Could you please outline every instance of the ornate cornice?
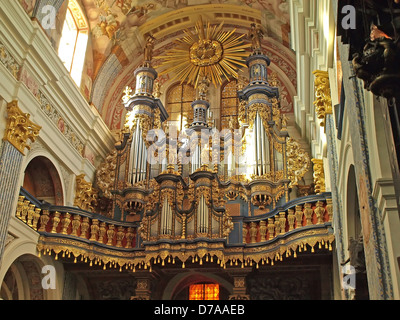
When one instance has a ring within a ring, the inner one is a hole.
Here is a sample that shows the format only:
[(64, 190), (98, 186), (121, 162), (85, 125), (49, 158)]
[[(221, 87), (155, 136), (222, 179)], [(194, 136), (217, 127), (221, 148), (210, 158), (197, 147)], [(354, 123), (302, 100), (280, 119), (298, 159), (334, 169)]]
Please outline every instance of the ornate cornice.
[(34, 142), (39, 133), (41, 126), (34, 123), (30, 120), (30, 114), (22, 112), (18, 106), (18, 101), (15, 100), (7, 104), (7, 123), (5, 133), (3, 140), (7, 141), (10, 143), (19, 151), (24, 155), (25, 148), (30, 149), (30, 147), (28, 144), (28, 140)]

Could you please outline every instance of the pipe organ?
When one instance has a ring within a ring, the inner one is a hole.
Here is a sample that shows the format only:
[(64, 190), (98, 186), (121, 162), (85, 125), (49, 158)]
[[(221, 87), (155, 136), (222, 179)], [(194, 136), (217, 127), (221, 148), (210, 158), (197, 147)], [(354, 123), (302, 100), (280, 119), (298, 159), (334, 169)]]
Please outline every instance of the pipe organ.
[[(180, 262), (183, 269), (190, 260), (201, 263), (215, 261), (222, 267), (261, 264), (282, 260), (284, 253), (289, 256), (316, 244), (330, 248), (334, 238), (331, 230), (332, 204), (329, 193), (324, 193), (298, 198), (291, 193), (310, 169), (310, 158), (299, 142), (289, 135), (286, 116), (281, 114), (278, 90), (274, 79), (268, 77), (269, 59), (256, 47), (246, 60), (249, 74), (246, 84), (238, 88), (237, 95), (240, 102), (238, 116), (231, 116), (227, 128), (217, 128), (211, 113), (208, 87), (211, 82), (206, 72), (198, 79), (196, 97), (191, 104), (193, 111), (192, 122), (179, 132), (177, 128), (168, 125), (168, 115), (160, 99), (159, 91), (153, 92), (158, 74), (151, 64), (151, 54), (147, 52), (144, 64), (135, 71), (136, 84), (134, 90), (126, 87), (123, 102), (127, 112), (125, 125), (115, 146), (97, 171), (95, 182), (82, 185), (83, 177), (77, 180), (77, 208), (43, 205), (23, 190), (15, 216), (39, 231), (38, 252), (50, 253), (79, 256), (90, 264), (103, 263), (132, 269), (139, 268), (152, 270), (152, 265)], [(210, 62), (201, 60), (205, 64)]]
[(271, 218), (290, 201), (289, 194), (310, 168), (310, 159), (298, 142), (289, 136), (285, 115), (281, 115), (278, 89), (268, 77), (269, 58), (258, 49), (248, 56), (246, 62), (249, 73), (248, 83), (237, 92), (240, 103), (238, 117), (232, 117), (228, 128), (216, 128), (210, 110), (210, 102), (207, 96), (210, 79), (204, 73), (198, 83), (196, 99), (192, 103), (193, 121), (180, 131), (168, 125), (168, 115), (158, 95), (153, 93), (153, 85), (158, 75), (149, 61), (135, 71), (136, 85), (134, 92), (127, 86), (123, 100), (127, 112), (125, 128), (121, 131), (121, 138), (110, 155), (113, 165), (106, 184), (107, 159), (105, 167), (98, 170), (103, 173), (98, 182), (101, 187), (100, 197), (107, 198), (112, 204), (111, 217), (119, 221), (136, 223), (138, 227), (137, 246), (149, 248), (156, 244), (177, 242), (186, 245), (204, 240), (219, 244), (242, 244), (252, 229), (247, 229), (246, 219)]
[[(157, 241), (161, 239), (195, 239), (200, 237), (223, 238), (235, 227), (227, 209), (230, 203), (237, 203), (242, 209), (238, 216), (252, 216), (261, 212), (267, 214), (279, 206), (289, 201), (289, 192), (309, 169), (309, 159), (304, 151), (301, 157), (288, 151), (296, 142), (287, 143), (289, 138), (284, 117), (280, 112), (278, 89), (270, 84), (268, 77), (269, 58), (259, 51), (255, 51), (246, 60), (249, 72), (248, 85), (237, 92), (241, 103), (240, 114), (234, 123), (240, 124), (219, 131), (209, 117), (210, 102), (207, 98), (209, 80), (206, 75), (199, 81), (196, 100), (192, 102), (193, 122), (178, 135), (177, 128), (170, 128), (165, 132), (168, 116), (161, 101), (153, 95), (153, 85), (158, 73), (147, 63), (135, 71), (136, 85), (133, 95), (130, 87), (125, 90), (124, 105), (127, 110), (126, 125), (120, 142), (116, 144), (116, 166), (115, 179), (107, 193), (112, 200), (114, 217), (124, 221), (140, 221), (143, 241)], [(241, 238), (238, 234), (233, 236), (232, 240)]]

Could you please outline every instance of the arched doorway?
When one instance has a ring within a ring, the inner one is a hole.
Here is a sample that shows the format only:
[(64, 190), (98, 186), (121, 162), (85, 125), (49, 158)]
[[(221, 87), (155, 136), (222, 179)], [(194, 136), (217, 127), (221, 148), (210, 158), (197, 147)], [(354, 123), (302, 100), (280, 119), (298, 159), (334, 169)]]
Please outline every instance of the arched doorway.
[(45, 201), (53, 205), (62, 205), (64, 204), (61, 180), (56, 168), (50, 160), (42, 156), (38, 156), (31, 160), (25, 170), (23, 185), (23, 188), (38, 200)]
[(354, 300), (369, 300), (368, 285), (364, 251), (364, 247), (361, 221), (356, 178), (354, 166), (352, 164), (349, 169), (347, 185), (347, 194), (346, 213), (348, 242), (349, 258), (343, 265), (351, 266), (355, 272), (356, 276), (354, 295)]
[(45, 291), (42, 286), (42, 277), (40, 265), (40, 262), (37, 257), (29, 254), (26, 254), (21, 256), (13, 262), (6, 273), (1, 286), (0, 297), (4, 300), (46, 300), (47, 298)]

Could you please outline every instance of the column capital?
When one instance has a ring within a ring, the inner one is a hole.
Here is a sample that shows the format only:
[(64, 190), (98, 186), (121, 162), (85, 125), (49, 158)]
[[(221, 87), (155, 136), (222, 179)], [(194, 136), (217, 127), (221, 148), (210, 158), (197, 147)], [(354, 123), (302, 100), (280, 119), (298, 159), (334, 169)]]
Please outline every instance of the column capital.
[(5, 133), (3, 139), (4, 141), (8, 141), (11, 144), (20, 152), (24, 155), (25, 148), (31, 149), (28, 144), (28, 140), (34, 142), (39, 133), (41, 126), (34, 123), (30, 120), (30, 114), (22, 112), (18, 105), (18, 101), (15, 100), (7, 104), (7, 123)]

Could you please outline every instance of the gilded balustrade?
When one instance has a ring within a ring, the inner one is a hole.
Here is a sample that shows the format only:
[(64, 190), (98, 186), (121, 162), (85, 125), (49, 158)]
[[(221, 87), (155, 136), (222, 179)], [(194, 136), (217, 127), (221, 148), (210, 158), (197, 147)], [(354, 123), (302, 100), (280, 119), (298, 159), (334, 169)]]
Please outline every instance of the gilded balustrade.
[(307, 203), (290, 208), (283, 212), (279, 212), (275, 215), (267, 219), (258, 221), (244, 222), (243, 229), (243, 244), (253, 244), (268, 241), (292, 231), (298, 231), (305, 227), (320, 225), (332, 222), (332, 206), (331, 199), (327, 199), (326, 201), (318, 201)]
[[(79, 239), (84, 242), (92, 243), (95, 245), (103, 245), (115, 248), (120, 248), (131, 249), (135, 247), (136, 231), (136, 226), (129, 226), (119, 225), (83, 215), (84, 213), (76, 213), (72, 214), (68, 212), (50, 211), (46, 209), (41, 209), (22, 195), (19, 198), (16, 211), (16, 217), (41, 234), (42, 239), (50, 237), (54, 234), (60, 236), (64, 239)], [(64, 251), (60, 246), (52, 248), (56, 255), (56, 260), (61, 251), (65, 257), (65, 251), (70, 253), (74, 250), (68, 250), (68, 242), (64, 241), (66, 246)], [(47, 246), (39, 241), (38, 248), (39, 253), (43, 250), (44, 254), (51, 252)]]
[(298, 203), (283, 210), (279, 210), (275, 215), (264, 217), (248, 217), (243, 219), (242, 229), (243, 243), (226, 245), (223, 242), (211, 239), (209, 241), (201, 240), (192, 242), (182, 239), (169, 243), (154, 244), (143, 247), (137, 246), (136, 240), (138, 236), (136, 226), (105, 219), (98, 215), (92, 215), (87, 212), (74, 208), (68, 212), (66, 207), (59, 210), (40, 208), (22, 195), (20, 195), (15, 216), (40, 234), (37, 247), (39, 254), (49, 255), (54, 254), (56, 260), (61, 255), (65, 257), (73, 257), (76, 263), (78, 258), (90, 265), (103, 265), (103, 267), (124, 268), (134, 271), (138, 268), (151, 271), (154, 265), (164, 266), (170, 264), (181, 263), (182, 268), (186, 267), (188, 263), (197, 263), (201, 265), (205, 262), (215, 262), (223, 268), (230, 267), (238, 267), (257, 266), (282, 261), (284, 257), (297, 257), (298, 253), (309, 250), (314, 253), (315, 248), (331, 250), (334, 237), (330, 229), (332, 220), (332, 199), (319, 197), (304, 203)]

